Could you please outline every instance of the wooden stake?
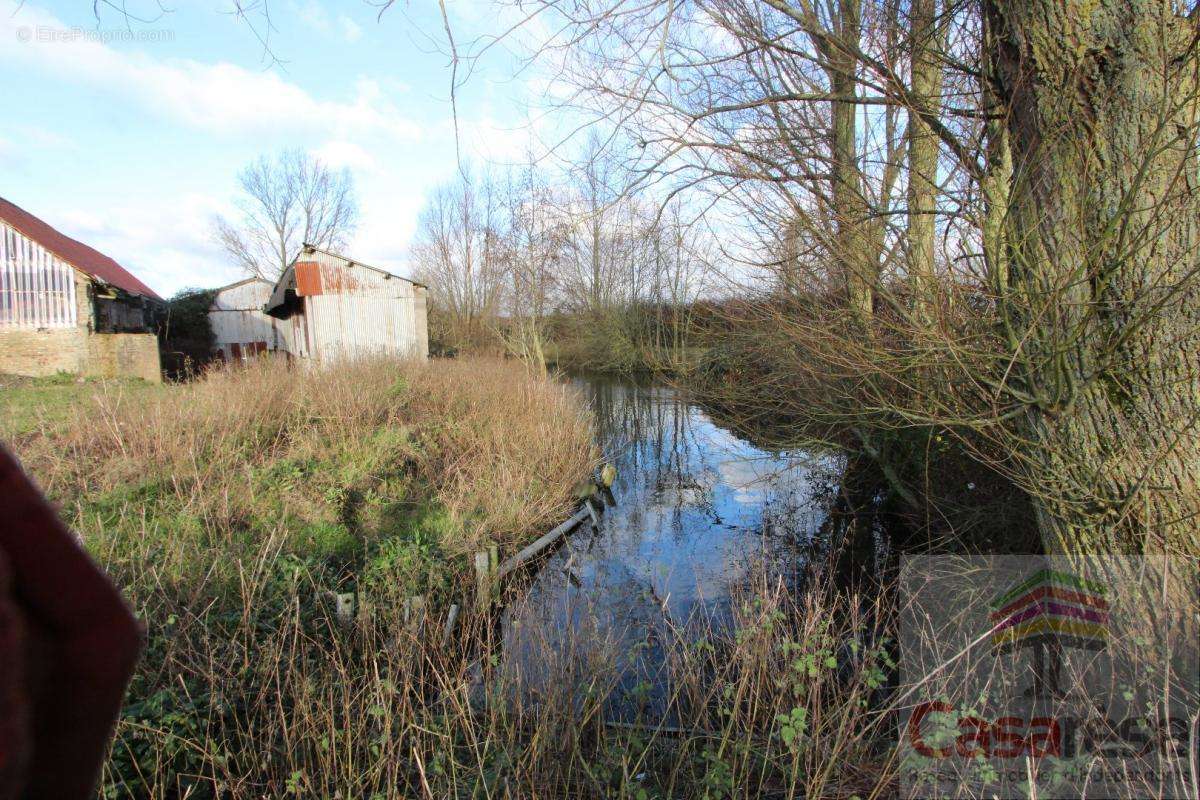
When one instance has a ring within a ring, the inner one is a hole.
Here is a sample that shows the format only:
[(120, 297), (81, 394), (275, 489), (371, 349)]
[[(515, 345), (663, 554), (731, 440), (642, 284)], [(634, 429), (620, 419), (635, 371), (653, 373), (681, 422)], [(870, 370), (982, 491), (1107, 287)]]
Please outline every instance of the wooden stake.
[(459, 604), (452, 604), (449, 609), (443, 633), (442, 642), (443, 647), (448, 647), (452, 637), (453, 631), (458, 619), (460, 608)]
[(549, 532), (527, 546), (501, 565), (497, 572), (497, 580), (501, 579), (538, 555), (581, 522), (588, 517), (588, 509), (580, 508), (574, 515)]
[(355, 602), (355, 594), (351, 592), (335, 594), (335, 616), (338, 622), (343, 625), (348, 625), (352, 624), (354, 620)]
[(488, 551), (479, 551), (474, 554), (474, 565), (476, 574), (477, 592), (476, 600), (478, 608), (485, 609), (490, 605), (491, 595), (491, 580), (490, 559)]

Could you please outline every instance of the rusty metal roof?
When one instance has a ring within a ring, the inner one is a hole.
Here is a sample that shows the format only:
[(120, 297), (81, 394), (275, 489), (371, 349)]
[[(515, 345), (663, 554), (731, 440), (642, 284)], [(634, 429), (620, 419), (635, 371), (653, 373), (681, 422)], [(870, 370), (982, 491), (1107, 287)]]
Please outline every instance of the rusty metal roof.
[(140, 295), (157, 300), (163, 300), (160, 296), (111, 258), (84, 244), (67, 236), (38, 218), (4, 198), (0, 198), (0, 219), (21, 233), (75, 268), (101, 281), (133, 294)]
[(305, 243), (303, 247), (301, 255), (316, 253), (321, 253), (325, 255), (345, 261), (349, 265), (363, 267), (381, 274), (406, 281), (414, 285), (428, 288), (425, 284), (408, 277), (402, 276), (385, 269), (352, 259), (344, 255), (320, 248), (311, 244)]
[(427, 288), (424, 284), (388, 271), (306, 243), (302, 251), (283, 272), (274, 286), (271, 294), (263, 309), (265, 313), (281, 317), (280, 309), (287, 304), (287, 292), (291, 291), (301, 296), (326, 293), (337, 293), (342, 290), (355, 287), (334, 281), (328, 286), (314, 263), (303, 259), (307, 256), (319, 253), (344, 263), (345, 267), (360, 267), (370, 270), (388, 278), (394, 278), (422, 288)]

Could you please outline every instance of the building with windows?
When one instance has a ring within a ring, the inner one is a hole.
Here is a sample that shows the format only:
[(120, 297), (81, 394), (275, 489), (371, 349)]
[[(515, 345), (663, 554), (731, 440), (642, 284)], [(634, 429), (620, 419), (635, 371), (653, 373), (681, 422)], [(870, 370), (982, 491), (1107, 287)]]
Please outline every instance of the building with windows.
[(163, 301), (156, 293), (111, 258), (67, 236), (13, 203), (0, 197), (0, 373), (34, 376), (52, 375), (61, 372), (100, 377), (138, 377), (153, 381), (161, 380), (158, 344), (154, 326)]

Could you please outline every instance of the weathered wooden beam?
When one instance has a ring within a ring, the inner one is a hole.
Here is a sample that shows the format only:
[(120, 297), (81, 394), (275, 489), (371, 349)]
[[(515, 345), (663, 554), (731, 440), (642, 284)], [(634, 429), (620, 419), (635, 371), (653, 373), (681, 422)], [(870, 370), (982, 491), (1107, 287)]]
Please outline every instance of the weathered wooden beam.
[(574, 515), (541, 537), (525, 547), (512, 557), (499, 566), (496, 575), (496, 581), (500, 580), (534, 558), (592, 514), (590, 504), (584, 504)]
[(415, 595), (410, 597), (405, 601), (404, 608), (404, 615), (405, 623), (411, 627), (416, 627), (422, 624), (425, 612), (425, 600), (424, 595)]
[(723, 735), (719, 732), (695, 728), (688, 728), (663, 724), (656, 725), (640, 723), (631, 723), (614, 720), (605, 720), (604, 725), (609, 728), (637, 731), (653, 735), (678, 736), (697, 738), (706, 738), (719, 739)]

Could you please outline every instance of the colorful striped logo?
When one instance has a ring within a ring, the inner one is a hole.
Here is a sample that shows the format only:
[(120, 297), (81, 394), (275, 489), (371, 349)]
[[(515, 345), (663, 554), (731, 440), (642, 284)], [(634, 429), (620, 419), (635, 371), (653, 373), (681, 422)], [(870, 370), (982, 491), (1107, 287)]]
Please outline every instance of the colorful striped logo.
[(988, 618), (993, 627), (992, 642), (994, 653), (999, 654), (1036, 644), (1053, 641), (1066, 646), (1090, 650), (1100, 650), (1106, 646), (1109, 617), (1109, 605), (1105, 597), (1107, 590), (1102, 584), (1048, 568), (1040, 570), (996, 597), (990, 604), (992, 611)]

